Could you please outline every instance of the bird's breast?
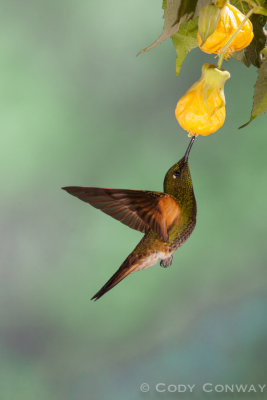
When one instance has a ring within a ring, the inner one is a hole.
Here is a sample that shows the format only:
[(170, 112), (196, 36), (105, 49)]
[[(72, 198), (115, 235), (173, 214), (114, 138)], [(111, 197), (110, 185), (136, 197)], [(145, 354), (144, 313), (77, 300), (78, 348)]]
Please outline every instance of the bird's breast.
[(174, 251), (182, 245), (189, 237), (193, 231), (195, 227), (196, 222), (195, 219), (185, 219), (181, 218), (181, 222), (178, 226), (176, 225), (172, 226), (169, 232), (168, 248)]

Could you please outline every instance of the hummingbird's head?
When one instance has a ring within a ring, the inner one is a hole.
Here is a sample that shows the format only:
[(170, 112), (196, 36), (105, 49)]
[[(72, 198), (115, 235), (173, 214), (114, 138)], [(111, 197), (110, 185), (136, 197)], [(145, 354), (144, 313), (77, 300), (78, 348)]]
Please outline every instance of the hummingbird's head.
[(188, 159), (190, 151), (195, 140), (195, 137), (193, 136), (188, 146), (184, 156), (175, 164), (170, 168), (165, 176), (164, 183), (164, 192), (171, 194), (178, 199), (180, 198), (184, 198), (185, 196), (193, 191), (193, 187), (188, 163)]

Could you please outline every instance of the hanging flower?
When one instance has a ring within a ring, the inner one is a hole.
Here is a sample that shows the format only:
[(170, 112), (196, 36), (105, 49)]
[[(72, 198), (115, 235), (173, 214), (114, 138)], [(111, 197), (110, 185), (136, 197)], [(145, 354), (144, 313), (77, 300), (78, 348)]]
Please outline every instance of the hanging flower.
[(225, 119), (225, 106), (224, 85), (226, 80), (230, 78), (230, 73), (225, 70), (221, 70), (210, 64), (204, 64), (202, 68), (202, 76), (184, 95), (178, 102), (175, 110), (175, 114), (178, 122), (184, 130), (188, 131), (189, 135), (187, 136), (196, 136), (201, 135), (206, 136), (217, 131), (223, 124)]
[[(229, 39), (238, 28), (245, 17), (239, 10), (228, 2), (219, 10), (219, 18), (215, 13), (213, 20), (217, 22), (216, 28), (209, 37), (209, 33), (211, 21), (208, 17), (208, 12), (204, 10), (201, 14), (202, 16), (199, 21), (198, 39), (198, 43), (201, 49), (202, 50), (207, 53), (212, 53), (219, 54)], [(248, 19), (231, 43), (225, 53), (226, 60), (233, 52), (241, 50), (248, 46), (254, 37), (252, 24), (249, 19)], [(217, 6), (206, 6), (211, 9)], [(206, 25), (207, 32), (205, 35), (205, 23)], [(218, 18), (218, 23), (215, 18)]]

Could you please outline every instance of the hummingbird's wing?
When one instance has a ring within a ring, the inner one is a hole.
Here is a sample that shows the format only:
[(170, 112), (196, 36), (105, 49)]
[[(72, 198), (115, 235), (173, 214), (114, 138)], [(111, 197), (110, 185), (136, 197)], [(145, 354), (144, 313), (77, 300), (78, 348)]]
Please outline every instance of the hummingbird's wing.
[(92, 187), (79, 187), (73, 186), (62, 188), (69, 193), (99, 209), (128, 226), (144, 233), (151, 229), (158, 233), (164, 241), (168, 241), (168, 229), (180, 216), (180, 208), (175, 199), (171, 195), (159, 192), (135, 190), (127, 190)]

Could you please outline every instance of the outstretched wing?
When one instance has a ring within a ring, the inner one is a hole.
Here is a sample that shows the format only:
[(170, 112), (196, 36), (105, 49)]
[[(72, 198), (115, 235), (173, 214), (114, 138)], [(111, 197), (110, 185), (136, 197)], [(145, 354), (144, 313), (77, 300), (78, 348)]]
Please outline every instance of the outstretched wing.
[(105, 188), (93, 187), (84, 187), (73, 186), (62, 188), (69, 193), (99, 209), (128, 226), (144, 233), (151, 229), (158, 233), (164, 241), (168, 241), (168, 229), (180, 216), (180, 208), (177, 202), (171, 195), (159, 192), (135, 190), (126, 190)]

